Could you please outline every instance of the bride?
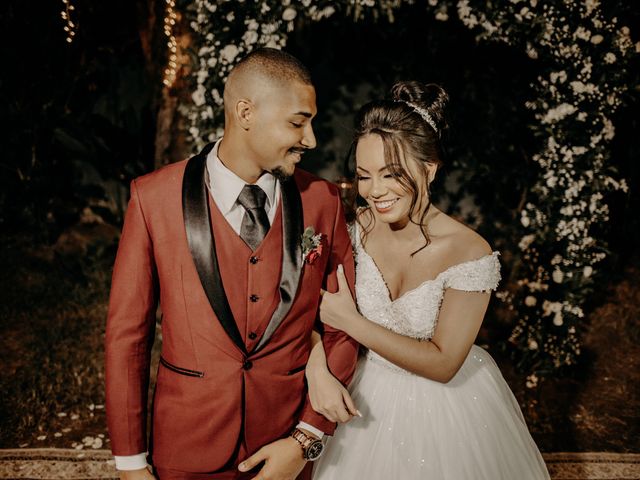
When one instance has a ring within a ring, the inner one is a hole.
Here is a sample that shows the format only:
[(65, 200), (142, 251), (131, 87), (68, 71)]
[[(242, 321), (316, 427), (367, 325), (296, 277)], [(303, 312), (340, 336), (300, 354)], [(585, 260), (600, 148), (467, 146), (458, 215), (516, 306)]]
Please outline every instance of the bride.
[(441, 135), (446, 126), (442, 117), (448, 96), (439, 86), (406, 81), (393, 86), (391, 100), (375, 101), (364, 106), (358, 115), (355, 139), (358, 193), (369, 205), (359, 210), (352, 231), (356, 264), (356, 307), (343, 276), (339, 271), (340, 289), (336, 294), (324, 293), (320, 309), (321, 322), (344, 331), (366, 348), (348, 392), (329, 374), (320, 342), (315, 345), (306, 371), (313, 408), (335, 422), (338, 416), (328, 405), (347, 404), (353, 412), (352, 400), (360, 409), (362, 416), (339, 428), (314, 468), (314, 480), (381, 479), (524, 480), (549, 478), (545, 464), (528, 430), (518, 404), (489, 353), (474, 344), (491, 296), (501, 278), (498, 256), (478, 234), (447, 215), (431, 204), (429, 186), (442, 162)]

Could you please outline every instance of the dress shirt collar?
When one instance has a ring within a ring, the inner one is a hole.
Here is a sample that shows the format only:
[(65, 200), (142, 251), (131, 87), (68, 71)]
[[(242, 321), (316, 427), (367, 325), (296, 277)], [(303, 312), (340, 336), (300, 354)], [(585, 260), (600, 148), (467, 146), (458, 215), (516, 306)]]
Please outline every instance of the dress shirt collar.
[[(211, 193), (223, 215), (226, 215), (236, 204), (237, 199), (242, 190), (247, 183), (224, 165), (218, 156), (218, 150), (222, 139), (219, 139), (214, 146), (208, 155), (207, 160), (207, 182)], [(267, 201), (264, 209), (268, 212), (273, 204), (275, 206), (277, 189), (276, 190), (277, 180), (272, 174), (265, 172), (256, 183), (267, 194)]]

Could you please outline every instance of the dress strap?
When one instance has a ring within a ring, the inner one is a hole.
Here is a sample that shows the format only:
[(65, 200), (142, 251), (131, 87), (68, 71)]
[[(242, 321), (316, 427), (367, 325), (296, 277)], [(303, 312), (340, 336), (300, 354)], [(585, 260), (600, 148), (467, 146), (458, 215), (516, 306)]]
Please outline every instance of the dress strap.
[(495, 252), (477, 259), (465, 262), (452, 266), (441, 274), (443, 280), (444, 288), (450, 288), (465, 291), (473, 291), (484, 292), (496, 290), (501, 279), (499, 257), (499, 252)]

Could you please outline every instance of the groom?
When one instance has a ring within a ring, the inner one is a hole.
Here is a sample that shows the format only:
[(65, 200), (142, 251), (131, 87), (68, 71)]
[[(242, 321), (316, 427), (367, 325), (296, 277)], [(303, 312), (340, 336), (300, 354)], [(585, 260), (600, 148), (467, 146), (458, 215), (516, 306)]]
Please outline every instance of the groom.
[[(114, 270), (106, 334), (106, 387), (108, 426), (117, 467), (122, 479), (153, 478), (146, 468), (146, 411), (150, 358), (158, 302), (162, 310), (162, 350), (155, 393), (149, 454), (158, 479), (293, 479), (323, 446), (315, 440), (336, 427), (312, 410), (304, 385), (304, 370), (311, 347), (310, 339), (317, 315), (321, 288), (337, 290), (336, 267), (342, 263), (348, 278), (353, 281), (353, 258), (338, 191), (333, 185), (295, 168), (305, 151), (316, 147), (311, 122), (316, 113), (315, 91), (306, 68), (288, 53), (266, 48), (252, 52), (233, 69), (224, 88), (225, 136), (187, 161), (176, 163), (134, 180)], [(347, 384), (355, 368), (357, 344), (340, 331), (326, 328), (322, 337), (328, 364), (335, 377)]]

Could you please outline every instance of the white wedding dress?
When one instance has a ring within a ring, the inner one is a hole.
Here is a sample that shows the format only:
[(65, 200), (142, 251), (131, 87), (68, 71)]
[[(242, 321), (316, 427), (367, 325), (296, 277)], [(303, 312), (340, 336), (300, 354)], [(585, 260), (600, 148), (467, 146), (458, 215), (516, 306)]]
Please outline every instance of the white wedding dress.
[[(418, 480), (538, 480), (550, 478), (543, 460), (528, 430), (518, 404), (491, 356), (483, 349), (474, 345), (461, 368), (451, 381), (444, 384), (415, 375), (398, 367), (370, 350), (361, 357), (349, 390), (363, 417), (339, 426), (333, 438), (329, 439), (325, 453), (314, 465), (313, 480)], [(400, 334), (426, 340), (433, 336), (444, 291), (448, 288), (466, 291), (494, 291), (500, 279), (500, 266), (497, 252), (478, 259), (453, 266), (393, 301), (383, 278), (374, 261), (361, 246), (358, 232), (353, 232), (356, 261), (356, 293), (359, 310), (366, 318)]]

